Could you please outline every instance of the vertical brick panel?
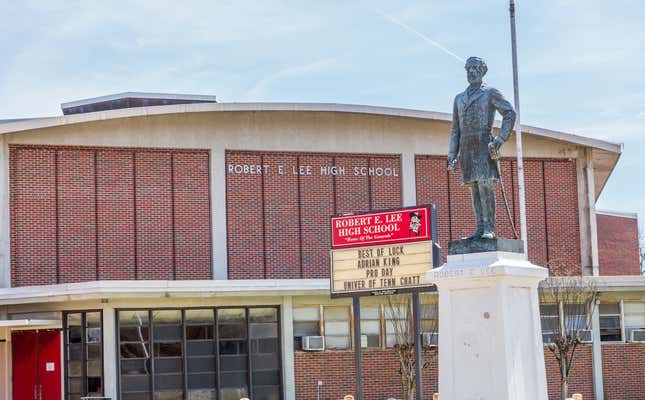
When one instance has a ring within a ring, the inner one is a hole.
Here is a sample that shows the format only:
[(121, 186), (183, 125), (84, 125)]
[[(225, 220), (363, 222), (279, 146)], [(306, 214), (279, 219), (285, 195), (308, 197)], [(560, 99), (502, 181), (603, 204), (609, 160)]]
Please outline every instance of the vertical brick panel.
[(417, 156), (415, 161), (416, 167), (416, 178), (417, 204), (426, 204), (431, 203), (436, 205), (437, 209), (438, 219), (439, 241), (442, 249), (445, 249), (442, 253), (443, 260), (446, 261), (447, 251), (447, 244), (450, 237), (450, 209), (448, 189), (448, 177), (446, 169), (447, 165), (445, 157), (429, 156)]
[(539, 266), (547, 267), (547, 229), (545, 217), (544, 188), (544, 181), (542, 171), (542, 160), (524, 160), (524, 168), (527, 224), (528, 244), (529, 260)]
[(174, 280), (173, 259), (173, 236), (172, 203), (171, 166), (171, 153), (161, 152), (145, 151), (147, 152), (137, 152), (135, 158), (136, 215), (137, 233), (136, 241), (137, 251), (137, 279), (152, 280)]
[(599, 260), (599, 265), (600, 275), (640, 275), (638, 226), (638, 220), (634, 218), (602, 214), (596, 214), (597, 223)]
[(336, 165), (346, 169), (345, 175), (335, 177), (336, 197), (336, 214), (368, 210), (371, 210), (371, 204), (368, 176), (358, 175), (354, 175), (354, 167), (368, 167), (369, 163), (367, 157), (347, 156), (336, 156)]
[[(370, 157), (370, 165), (374, 170), (375, 175), (370, 178), (370, 185), (372, 204), (372, 209), (385, 209), (402, 207), (401, 188), (401, 162), (399, 156), (387, 156), (382, 157)], [(386, 176), (384, 171), (392, 171), (392, 176)], [(382, 175), (378, 177), (379, 171)]]
[(645, 399), (645, 368), (643, 368), (645, 360), (645, 343), (612, 344), (606, 343), (602, 345), (603, 375), (604, 391), (606, 400)]
[(96, 155), (97, 161), (97, 205), (99, 237), (98, 246), (99, 252), (99, 280), (136, 280), (135, 271), (134, 184), (133, 167), (133, 153), (125, 151), (98, 150)]
[(227, 205), (228, 275), (228, 279), (264, 279), (264, 266), (263, 197), (262, 176), (257, 174), (234, 173), (228, 170), (229, 165), (262, 165), (262, 157), (258, 154), (253, 154), (237, 152), (226, 152), (227, 184)]
[(97, 280), (96, 247), (95, 180), (94, 151), (84, 150), (71, 149), (57, 151), (58, 215), (58, 222), (59, 276), (60, 282), (76, 282)]
[(299, 158), (302, 165), (311, 165), (316, 174), (310, 176), (300, 176), (300, 196), (302, 259), (302, 268), (303, 278), (328, 278), (330, 261), (329, 256), (329, 250), (331, 246), (330, 219), (334, 212), (334, 177), (330, 174), (316, 176), (322, 168), (333, 166), (333, 157), (318, 155), (304, 155)]
[(544, 165), (545, 175), (546, 205), (547, 214), (549, 267), (552, 272), (558, 275), (581, 275), (580, 238), (580, 230), (579, 225), (576, 166), (574, 161), (562, 160), (547, 160)]
[[(266, 274), (265, 278), (278, 279), (289, 279), (300, 278), (300, 218), (298, 184), (299, 165), (295, 155), (278, 154), (277, 153), (264, 155), (264, 164), (269, 166), (267, 175), (263, 175), (264, 181), (264, 209)], [(283, 167), (282, 175), (278, 170), (279, 165)]]
[(175, 231), (175, 251), (176, 279), (212, 279), (211, 258), (211, 227), (209, 181), (209, 154), (205, 152), (178, 152), (173, 155), (174, 179), (173, 183)]
[(23, 286), (53, 284), (57, 283), (56, 209), (55, 168), (55, 151), (47, 148), (34, 149), (10, 147), (10, 183), (11, 219), (12, 287)]
[[(592, 345), (579, 345), (575, 352), (569, 377), (569, 396), (575, 393), (579, 393), (583, 395), (583, 399), (593, 399), (593, 377), (592, 354)], [(545, 366), (547, 379), (548, 396), (549, 400), (560, 400), (560, 374), (558, 364), (552, 352), (545, 347), (544, 350)]]

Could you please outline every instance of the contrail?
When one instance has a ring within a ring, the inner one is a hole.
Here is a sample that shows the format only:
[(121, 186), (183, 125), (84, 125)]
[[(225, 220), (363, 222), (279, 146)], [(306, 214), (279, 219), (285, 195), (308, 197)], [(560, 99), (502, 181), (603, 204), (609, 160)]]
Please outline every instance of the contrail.
[(433, 40), (424, 34), (420, 32), (396, 18), (384, 12), (377, 8), (372, 7), (373, 10), (378, 14), (389, 21), (418, 36), (426, 42), (439, 49), (456, 59), (462, 62), (465, 62), (465, 60), (439, 43)]

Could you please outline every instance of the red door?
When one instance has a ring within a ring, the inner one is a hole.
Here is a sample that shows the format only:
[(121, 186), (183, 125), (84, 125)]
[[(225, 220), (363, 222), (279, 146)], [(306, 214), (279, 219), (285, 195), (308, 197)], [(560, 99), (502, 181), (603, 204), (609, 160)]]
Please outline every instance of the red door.
[(61, 333), (57, 331), (13, 331), (12, 336), (12, 358), (13, 380), (13, 400), (61, 400)]

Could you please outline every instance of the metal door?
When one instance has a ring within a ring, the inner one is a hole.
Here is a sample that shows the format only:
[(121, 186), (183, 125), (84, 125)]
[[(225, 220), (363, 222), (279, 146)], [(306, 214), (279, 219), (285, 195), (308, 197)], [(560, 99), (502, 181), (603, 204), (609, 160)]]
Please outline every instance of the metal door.
[(61, 340), (59, 331), (48, 330), (44, 331), (12, 331), (12, 346), (13, 400), (61, 400)]

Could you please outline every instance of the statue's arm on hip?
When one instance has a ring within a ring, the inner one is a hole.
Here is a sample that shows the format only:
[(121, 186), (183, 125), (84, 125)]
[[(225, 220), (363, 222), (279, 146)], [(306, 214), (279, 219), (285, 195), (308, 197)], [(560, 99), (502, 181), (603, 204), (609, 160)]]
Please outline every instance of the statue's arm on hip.
[(457, 96), (454, 101), (451, 129), (450, 138), (450, 142), (448, 156), (448, 169), (453, 171), (457, 168), (459, 148), (460, 144), (460, 131), (458, 111), (457, 102)]
[(516, 118), (516, 113), (512, 106), (497, 89), (491, 89), (491, 101), (494, 108), (502, 115), (502, 124), (498, 134), (495, 138), (494, 142), (496, 149), (499, 149), (503, 143), (507, 140), (514, 126)]

